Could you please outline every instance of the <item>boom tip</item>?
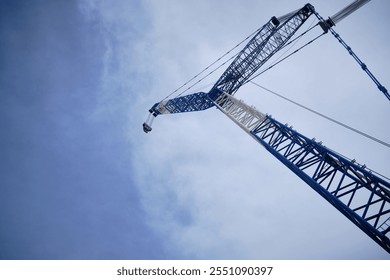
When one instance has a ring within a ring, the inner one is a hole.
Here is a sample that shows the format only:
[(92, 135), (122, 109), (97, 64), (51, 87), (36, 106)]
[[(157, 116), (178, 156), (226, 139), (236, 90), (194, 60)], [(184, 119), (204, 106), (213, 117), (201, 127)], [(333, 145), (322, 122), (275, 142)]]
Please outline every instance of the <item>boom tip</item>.
[(151, 132), (152, 130), (151, 126), (147, 125), (149, 124), (143, 123), (143, 129), (145, 133)]

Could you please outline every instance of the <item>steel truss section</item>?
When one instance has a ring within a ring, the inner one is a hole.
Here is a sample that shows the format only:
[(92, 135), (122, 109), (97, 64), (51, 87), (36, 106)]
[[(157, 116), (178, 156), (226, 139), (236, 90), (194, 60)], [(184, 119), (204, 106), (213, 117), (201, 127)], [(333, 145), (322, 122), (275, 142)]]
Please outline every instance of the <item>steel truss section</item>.
[(318, 193), (382, 247), (390, 253), (390, 183), (384, 179), (374, 174), (364, 166), (357, 164), (354, 160), (350, 160), (332, 151), (321, 144), (300, 134), (291, 128), (262, 113), (229, 95), (225, 93), (217, 99), (215, 103), (218, 108), (263, 146)]
[(180, 113), (198, 111), (205, 110), (209, 108), (214, 106), (214, 103), (208, 98), (208, 94), (203, 92), (200, 92), (192, 94), (178, 97), (168, 100), (163, 101), (155, 104), (149, 111), (156, 116), (160, 114), (165, 114)]
[(260, 29), (237, 56), (231, 64), (208, 93), (201, 92), (175, 98), (157, 103), (148, 111), (154, 115), (180, 113), (204, 110), (214, 106), (213, 102), (223, 93), (234, 94), (238, 89), (242, 85), (268, 60), (287, 43), (294, 34), (315, 11), (313, 5), (307, 4), (282, 22), (274, 17)]
[(238, 100), (232, 96), (228, 94), (224, 93), (215, 101), (215, 105), (237, 124), (248, 133), (253, 129), (260, 125), (264, 120), (267, 116), (257, 111), (254, 106), (249, 106), (242, 101)]
[(295, 33), (314, 12), (314, 7), (307, 3), (303, 8), (299, 10), (283, 22), (281, 24), (278, 19), (274, 17), (260, 29), (237, 56), (235, 59), (215, 84), (210, 92), (213, 100), (213, 93), (216, 94), (223, 92), (233, 94), (267, 61), (278, 51), (282, 48)]

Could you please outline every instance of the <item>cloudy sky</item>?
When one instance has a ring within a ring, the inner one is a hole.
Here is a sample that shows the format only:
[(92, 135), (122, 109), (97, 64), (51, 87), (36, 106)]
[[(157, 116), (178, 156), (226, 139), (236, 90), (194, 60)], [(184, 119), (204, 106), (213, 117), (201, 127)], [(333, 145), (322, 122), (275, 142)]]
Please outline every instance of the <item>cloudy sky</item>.
[[(142, 128), (148, 109), (269, 20), (272, 15), (278, 16), (302, 7), (306, 1), (269, 0), (265, 1), (147, 0), (14, 1), (4, 0), (0, 12), (0, 122), (2, 131), (0, 139), (0, 259), (389, 259), (387, 253), (217, 110), (157, 117), (151, 134), (144, 134)], [(336, 40), (328, 35), (255, 80), (259, 84), (385, 141), (390, 142), (388, 124), (390, 103)], [(389, 177), (390, 149), (350, 132), (248, 84), (240, 89), (236, 96), (308, 136), (323, 141), (325, 145)], [(390, 21), (387, 15), (390, 5), (386, 0), (374, 0), (340, 23), (335, 28), (385, 86), (390, 87), (388, 64), (390, 57)], [(351, 1), (311, 1), (322, 16), (329, 17)], [(311, 34), (300, 41), (298, 46), (321, 32), (316, 28)], [(205, 86), (217, 80), (217, 74), (198, 86)], [(309, 18), (305, 31), (314, 20)]]

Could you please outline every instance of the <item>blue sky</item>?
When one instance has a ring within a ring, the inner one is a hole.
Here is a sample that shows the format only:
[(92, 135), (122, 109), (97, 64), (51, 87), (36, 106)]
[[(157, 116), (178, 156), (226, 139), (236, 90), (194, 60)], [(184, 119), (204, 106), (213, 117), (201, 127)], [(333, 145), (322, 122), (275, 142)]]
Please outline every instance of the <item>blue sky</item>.
[[(267, 21), (271, 16), (285, 14), (306, 4), (299, 1), (264, 1), (248, 1), (245, 5), (234, 1), (103, 1), (37, 1), (4, 1), (0, 14), (0, 120), (2, 129), (0, 171), (0, 259), (180, 259), (184, 258), (261, 259), (368, 259), (389, 258), (386, 253), (242, 132), (215, 110), (199, 113), (156, 118), (152, 134), (144, 135), (141, 127), (149, 108)], [(308, 51), (258, 81), (264, 85), (282, 93), (292, 93), (298, 100), (389, 142), (390, 134), (386, 128), (389, 117), (388, 102), (336, 41), (329, 36)], [(320, 139), (339, 152), (354, 157), (383, 174), (390, 175), (388, 164), (389, 151), (262, 93), (253, 94), (257, 89), (249, 86), (242, 90), (242, 99), (279, 119), (291, 123), (301, 132)], [(387, 30), (390, 24), (384, 13), (389, 4), (383, 1), (372, 1), (336, 28), (388, 88), (386, 61), (389, 57)], [(314, 5), (323, 16), (331, 15), (351, 1), (314, 1)]]
[[(123, 120), (127, 118), (128, 102), (116, 102), (123, 96), (129, 94), (129, 90), (121, 90), (120, 85), (110, 88), (111, 97), (103, 102), (115, 102), (116, 106), (113, 110), (99, 111), (102, 107), (99, 95), (103, 89), (102, 78), (104, 74), (103, 59), (106, 51), (100, 23), (86, 18), (80, 11), (77, 3), (69, 1), (5, 1), (1, 10), (1, 92), (1, 126), (3, 131), (1, 139), (1, 203), (0, 257), (4, 259), (63, 259), (106, 258), (110, 259), (129, 258), (165, 258), (169, 255), (163, 247), (164, 241), (146, 225), (144, 212), (139, 202), (139, 195), (131, 173), (131, 148), (124, 132), (126, 128)], [(114, 60), (111, 67), (116, 67)]]

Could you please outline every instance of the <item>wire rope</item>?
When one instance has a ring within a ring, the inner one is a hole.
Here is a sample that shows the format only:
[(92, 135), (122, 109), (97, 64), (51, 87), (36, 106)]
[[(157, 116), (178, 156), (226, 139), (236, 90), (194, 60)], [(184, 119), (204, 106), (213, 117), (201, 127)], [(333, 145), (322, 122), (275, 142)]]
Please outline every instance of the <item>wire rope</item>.
[[(189, 84), (189, 83), (197, 78), (202, 74), (208, 70), (218, 62), (220, 61), (238, 47), (250, 38), (262, 28), (260, 27), (245, 38), (241, 41), (219, 58), (193, 77), (178, 88), (172, 92), (159, 102), (161, 102), (167, 99)], [(174, 97), (179, 97), (199, 83), (214, 73), (228, 62), (236, 57), (240, 52), (237, 52), (216, 68), (211, 71), (188, 87)], [(280, 49), (283, 49), (290, 45), (294, 43), (311, 30), (319, 24), (317, 24), (309, 28), (294, 39), (289, 42)], [(268, 70), (282, 61), (279, 61), (275, 64), (274, 64), (255, 76), (256, 77)], [(285, 53), (280, 56), (282, 56), (290, 50), (288, 49)]]
[(297, 49), (293, 52), (283, 58), (282, 58), (278, 60), (274, 63), (272, 64), (268, 67), (251, 78), (251, 79), (246, 82), (247, 83), (256, 78), (259, 76), (272, 68), (285, 60), (298, 52), (315, 41), (327, 33), (322, 33), (299, 48)]
[[(280, 56), (276, 59), (273, 60), (276, 61), (270, 64), (273, 64), (284, 56), (291, 48), (295, 46), (295, 45), (303, 36), (316, 27), (319, 23), (313, 26), (313, 24), (315, 20), (315, 17), (312, 22), (308, 28), (307, 29), (307, 30), (302, 33), (295, 38), (293, 39), (283, 46), (282, 47), (280, 50), (282, 50), (290, 45), (291, 45), (289, 48), (280, 55), (278, 55)], [(265, 72), (264, 70), (262, 73)], [(271, 66), (270, 68), (272, 68)]]
[(284, 96), (257, 83), (252, 81), (250, 81), (250, 82), (258, 87), (263, 89), (268, 92), (285, 100), (293, 104), (313, 113), (336, 124), (354, 132), (369, 139), (389, 148), (390, 148), (390, 144), (377, 138), (370, 135), (352, 127), (334, 119), (328, 116), (310, 108), (290, 99)]
[[(215, 61), (209, 65), (204, 69), (189, 80), (186, 82), (181, 86), (172, 92), (163, 99), (161, 101), (165, 100), (174, 94), (187, 85), (192, 81), (197, 78), (211, 67), (221, 60), (239, 46), (250, 38), (260, 30), (262, 28), (259, 28), (253, 32), (244, 39), (241, 41), (231, 49), (224, 54)], [(179, 96), (181, 95), (196, 84), (203, 80), (225, 64), (230, 60), (236, 56), (236, 54), (230, 58), (221, 65), (215, 69), (210, 73), (209, 73), (204, 77), (178, 95)]]

